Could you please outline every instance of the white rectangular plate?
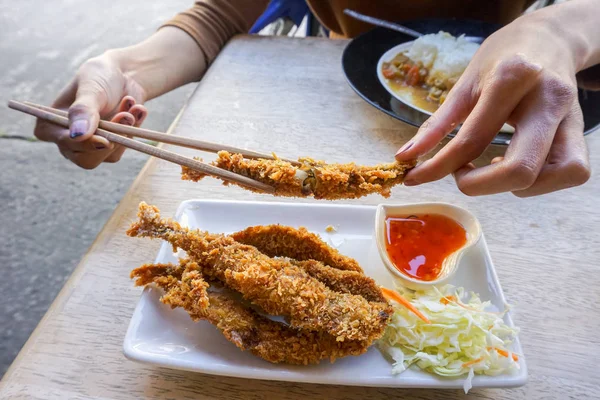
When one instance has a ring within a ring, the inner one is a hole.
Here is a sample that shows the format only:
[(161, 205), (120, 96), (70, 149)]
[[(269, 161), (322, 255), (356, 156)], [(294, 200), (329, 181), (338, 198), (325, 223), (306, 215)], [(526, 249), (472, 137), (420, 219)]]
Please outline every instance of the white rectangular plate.
[[(159, 301), (161, 290), (146, 288), (143, 293), (132, 317), (124, 342), (124, 353), (129, 359), (161, 366), (210, 374), (256, 379), (364, 386), (442, 388), (462, 388), (464, 378), (450, 379), (440, 377), (415, 369), (410, 369), (399, 375), (391, 375), (391, 363), (373, 346), (362, 356), (343, 358), (332, 364), (326, 361), (314, 366), (292, 366), (269, 363), (247, 352), (243, 352), (223, 337), (217, 329), (205, 321), (193, 322), (182, 308), (173, 310)], [(254, 225), (281, 224), (296, 227), (302, 226), (319, 235), (342, 253), (356, 259), (367, 274), (383, 286), (392, 287), (392, 282), (375, 249), (373, 236), (376, 207), (369, 206), (333, 205), (289, 203), (236, 202), (201, 200), (192, 200), (181, 203), (175, 217), (182, 225), (218, 233), (231, 233)], [(478, 293), (483, 300), (490, 300), (496, 310), (502, 310), (506, 302), (491, 260), (485, 239), (481, 239), (478, 245), (464, 256), (453, 284)], [(525, 384), (527, 379), (525, 359), (521, 356), (519, 360), (520, 370), (515, 374), (492, 377), (476, 376), (473, 380), (473, 387), (513, 387)], [(178, 262), (170, 245), (163, 243), (155, 262)], [(512, 348), (515, 353), (523, 354), (518, 339)], [(337, 232), (331, 233), (325, 232), (328, 225), (335, 227)], [(507, 314), (506, 322), (512, 326), (512, 319)]]

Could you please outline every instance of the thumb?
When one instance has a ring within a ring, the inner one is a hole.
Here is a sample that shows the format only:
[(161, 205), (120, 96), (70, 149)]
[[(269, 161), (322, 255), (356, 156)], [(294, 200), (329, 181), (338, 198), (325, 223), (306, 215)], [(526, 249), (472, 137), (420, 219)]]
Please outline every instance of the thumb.
[(70, 138), (75, 141), (83, 141), (89, 139), (94, 133), (98, 127), (100, 116), (99, 112), (104, 106), (106, 102), (106, 93), (99, 84), (92, 80), (83, 80), (78, 86), (75, 100), (70, 107), (68, 113)]

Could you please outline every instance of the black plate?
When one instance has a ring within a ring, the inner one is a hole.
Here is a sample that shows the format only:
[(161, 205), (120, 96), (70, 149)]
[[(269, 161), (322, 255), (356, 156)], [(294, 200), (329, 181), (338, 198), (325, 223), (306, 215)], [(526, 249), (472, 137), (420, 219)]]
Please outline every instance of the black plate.
[[(357, 37), (348, 44), (342, 56), (342, 67), (349, 84), (362, 98), (375, 107), (391, 116), (414, 126), (420, 126), (429, 116), (395, 99), (381, 84), (377, 76), (376, 67), (381, 56), (390, 48), (415, 39), (401, 33), (382, 28), (376, 28)], [(422, 33), (436, 33), (442, 30), (456, 36), (464, 33), (469, 36), (476, 36), (487, 37), (499, 28), (500, 26), (478, 21), (445, 19), (426, 19), (400, 22), (405, 26)], [(579, 89), (579, 99), (584, 115), (584, 130), (587, 135), (600, 124), (600, 92), (586, 91)], [(492, 143), (506, 145), (510, 142), (511, 134), (500, 132)]]

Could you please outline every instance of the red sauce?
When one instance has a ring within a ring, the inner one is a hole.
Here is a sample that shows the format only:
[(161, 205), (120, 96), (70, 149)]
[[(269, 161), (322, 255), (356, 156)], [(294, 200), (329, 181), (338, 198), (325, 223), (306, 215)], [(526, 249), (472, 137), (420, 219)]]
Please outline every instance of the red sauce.
[(443, 260), (448, 256), (463, 246), (467, 240), (466, 231), (459, 223), (448, 217), (436, 214), (417, 215), (392, 217), (386, 217), (386, 231), (387, 236), (386, 247), (389, 256), (395, 267), (401, 272), (413, 278), (425, 281), (430, 281), (437, 278), (441, 270)]

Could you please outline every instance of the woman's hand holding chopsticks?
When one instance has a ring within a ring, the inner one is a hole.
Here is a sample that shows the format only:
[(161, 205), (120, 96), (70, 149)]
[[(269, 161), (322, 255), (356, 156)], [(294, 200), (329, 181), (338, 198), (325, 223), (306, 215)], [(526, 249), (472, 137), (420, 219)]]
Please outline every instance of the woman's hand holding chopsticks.
[(144, 100), (144, 91), (136, 82), (129, 78), (111, 61), (102, 55), (83, 64), (76, 75), (54, 102), (53, 107), (60, 109), (67, 110), (69, 114), (70, 128), (66, 129), (43, 120), (37, 120), (34, 134), (41, 140), (56, 143), (63, 156), (82, 168), (93, 169), (103, 162), (118, 162), (125, 148), (94, 134), (101, 119), (132, 126), (140, 126), (148, 114), (146, 108), (141, 104)]
[(205, 61), (200, 49), (194, 40), (185, 32), (177, 28), (165, 27), (143, 42), (126, 48), (110, 50), (99, 56), (86, 61), (79, 69), (75, 76), (53, 103), (54, 108), (68, 111), (69, 130), (43, 120), (38, 120), (34, 133), (41, 140), (56, 143), (62, 155), (82, 168), (89, 169), (95, 168), (103, 162), (117, 162), (121, 157), (126, 147), (108, 141), (99, 135), (95, 135), (100, 119), (127, 125), (140, 126), (148, 113), (142, 103), (182, 85), (199, 79), (205, 68)]

